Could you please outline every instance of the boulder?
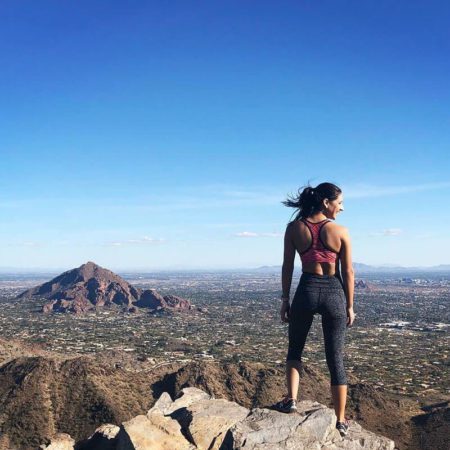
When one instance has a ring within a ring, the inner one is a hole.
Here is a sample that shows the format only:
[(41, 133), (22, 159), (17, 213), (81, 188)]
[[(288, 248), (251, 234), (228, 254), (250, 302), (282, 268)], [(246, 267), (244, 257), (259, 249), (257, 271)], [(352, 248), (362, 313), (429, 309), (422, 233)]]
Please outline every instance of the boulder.
[(115, 450), (117, 443), (117, 436), (121, 428), (116, 425), (110, 424), (103, 424), (95, 430), (95, 432), (89, 438), (81, 447), (81, 450)]
[(158, 410), (164, 414), (165, 415), (170, 414), (170, 408), (173, 403), (174, 403), (172, 399), (168, 393), (167, 392), (163, 392), (159, 398), (148, 412), (147, 414), (151, 414), (153, 411)]
[(337, 449), (354, 450), (395, 450), (395, 442), (385, 437), (374, 433), (364, 429), (356, 422), (352, 421), (350, 430), (346, 437), (342, 438), (336, 433), (333, 433), (336, 435), (328, 445), (322, 447), (322, 450), (333, 450)]
[(237, 423), (228, 431), (224, 441), (224, 448), (238, 450), (330, 450), (338, 449), (365, 450), (394, 450), (394, 442), (387, 438), (375, 434), (363, 429), (360, 425), (352, 421), (348, 436), (342, 437), (335, 428), (336, 418), (334, 411), (316, 402), (304, 401), (298, 403), (298, 414), (287, 414), (267, 409), (255, 408), (244, 420)]
[(182, 408), (186, 408), (193, 403), (200, 400), (207, 400), (211, 398), (211, 396), (205, 392), (200, 389), (193, 387), (188, 387), (182, 389), (177, 397), (173, 403), (165, 410), (165, 414), (171, 414)]
[(73, 440), (69, 434), (63, 433), (58, 433), (51, 439), (51, 443), (47, 446), (41, 446), (41, 449), (46, 450), (74, 450), (75, 441)]
[(226, 447), (230, 449), (239, 449), (245, 446), (246, 449), (252, 450), (260, 448), (266, 448), (269, 450), (294, 448), (296, 447), (288, 447), (286, 443), (297, 428), (306, 418), (299, 414), (286, 414), (266, 409), (255, 408), (244, 420), (231, 427), (225, 439)]
[(186, 431), (192, 442), (201, 450), (218, 450), (221, 446), (228, 429), (240, 421), (245, 419), (249, 412), (249, 410), (233, 402), (228, 401), (224, 399), (206, 399), (197, 401), (186, 407), (184, 417), (178, 420)]
[[(317, 402), (311, 401), (302, 401), (297, 403), (298, 413), (288, 414), (265, 408), (255, 408), (250, 411), (234, 402), (223, 399), (216, 399), (200, 389), (189, 387), (183, 389), (173, 402), (168, 392), (163, 393), (146, 415), (140, 415), (122, 424), (120, 428), (110, 425), (101, 426), (88, 441), (93, 445), (94, 439), (98, 438), (98, 446), (79, 446), (79, 450), (229, 450), (394, 450), (394, 441), (366, 430), (353, 420), (347, 436), (341, 437), (335, 427), (336, 417), (333, 410)], [(51, 450), (73, 450), (73, 439), (67, 447), (46, 447)]]
[(117, 450), (190, 450), (195, 448), (189, 442), (182, 434), (180, 424), (175, 420), (168, 416), (164, 416), (162, 412), (157, 409), (147, 415), (139, 415), (127, 422), (123, 423), (118, 434)]

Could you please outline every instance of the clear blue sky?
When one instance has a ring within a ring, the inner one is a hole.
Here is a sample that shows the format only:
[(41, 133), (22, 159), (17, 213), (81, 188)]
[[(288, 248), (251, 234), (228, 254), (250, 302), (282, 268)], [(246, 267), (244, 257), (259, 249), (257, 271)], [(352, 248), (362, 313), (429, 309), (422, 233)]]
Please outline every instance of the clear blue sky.
[(450, 91), (450, 4), (445, 1), (234, 1), (1, 1), (0, 6), (0, 267), (43, 268), (70, 268), (91, 260), (111, 269), (204, 268), (248, 267), (281, 263), (283, 231), (293, 211), (279, 203), (307, 182), (333, 181), (344, 189), (345, 211), (337, 221), (349, 227), (353, 240), (355, 261), (372, 264), (428, 265), (450, 263), (449, 209)]

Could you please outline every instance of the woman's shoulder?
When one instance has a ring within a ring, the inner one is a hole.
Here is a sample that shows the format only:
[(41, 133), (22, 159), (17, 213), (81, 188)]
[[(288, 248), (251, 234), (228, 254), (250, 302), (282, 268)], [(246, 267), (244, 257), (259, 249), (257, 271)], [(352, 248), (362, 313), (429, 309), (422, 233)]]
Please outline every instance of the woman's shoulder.
[(290, 221), (287, 225), (286, 230), (288, 231), (300, 228), (300, 227), (305, 226), (305, 225), (302, 220), (303, 219), (297, 219)]
[(348, 227), (345, 226), (337, 223), (336, 222), (332, 222), (337, 229), (344, 231), (348, 231)]
[[(348, 233), (348, 228), (340, 224), (339, 224), (332, 220), (328, 220), (324, 225), (326, 225), (325, 229), (330, 230), (332, 230), (338, 232), (345, 233), (343, 234)], [(290, 231), (304, 227), (307, 227), (303, 221), (302, 219), (296, 219), (289, 222), (286, 227), (286, 231)]]
[(333, 223), (327, 226), (332, 233), (339, 236), (341, 239), (345, 239), (349, 237), (350, 235), (348, 227), (342, 225), (335, 222), (331, 222)]
[(330, 227), (335, 227), (337, 229), (345, 229), (346, 227), (338, 223), (333, 220), (329, 219), (327, 222), (327, 226)]
[(331, 231), (337, 233), (341, 235), (346, 235), (350, 232), (349, 231), (347, 227), (337, 223), (335, 221), (331, 220), (330, 219), (327, 223), (327, 226), (325, 227), (327, 231)]

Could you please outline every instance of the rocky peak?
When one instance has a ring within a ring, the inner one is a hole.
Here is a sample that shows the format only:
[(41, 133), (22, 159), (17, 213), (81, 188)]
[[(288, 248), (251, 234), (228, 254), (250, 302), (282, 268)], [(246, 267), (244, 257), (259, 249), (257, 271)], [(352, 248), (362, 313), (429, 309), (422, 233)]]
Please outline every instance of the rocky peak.
[(65, 272), (44, 284), (28, 290), (19, 295), (17, 299), (32, 298), (45, 298), (51, 301), (43, 306), (43, 312), (48, 313), (53, 311), (60, 312), (70, 312), (81, 313), (96, 308), (106, 306), (119, 306), (128, 311), (135, 310), (136, 307), (142, 307), (154, 310), (185, 310), (190, 309), (189, 301), (173, 295), (163, 297), (153, 289), (143, 291), (133, 286), (115, 273), (96, 264), (91, 260), (79, 267)]
[[(112, 425), (103, 425), (96, 430), (94, 434), (77, 448), (84, 450), (107, 448), (112, 450), (151, 449), (169, 450), (176, 449), (185, 450), (204, 449), (256, 450), (271, 449), (286, 450), (322, 448), (333, 450), (349, 448), (356, 450), (361, 449), (393, 450), (395, 446), (394, 441), (364, 429), (357, 422), (353, 421), (347, 436), (341, 437), (335, 427), (336, 417), (333, 410), (320, 403), (306, 400), (298, 403), (298, 413), (289, 415), (266, 408), (254, 408), (250, 410), (234, 402), (215, 397), (195, 387), (183, 388), (174, 401), (167, 392), (163, 393), (151, 409), (145, 414), (139, 415), (123, 423), (119, 427)], [(73, 450), (69, 442), (65, 449)], [(57, 438), (51, 445), (57, 444)], [(68, 442), (67, 436), (63, 438)], [(54, 448), (49, 446), (47, 450)]]
[(89, 261), (86, 263), (81, 265), (78, 269), (73, 269), (77, 271), (78, 271), (81, 276), (85, 279), (91, 278), (97, 276), (103, 276), (114, 275), (113, 272), (103, 268), (91, 261)]
[(355, 288), (358, 289), (364, 289), (370, 291), (374, 288), (373, 287), (372, 284), (369, 283), (362, 279), (357, 279), (359, 280), (355, 280)]

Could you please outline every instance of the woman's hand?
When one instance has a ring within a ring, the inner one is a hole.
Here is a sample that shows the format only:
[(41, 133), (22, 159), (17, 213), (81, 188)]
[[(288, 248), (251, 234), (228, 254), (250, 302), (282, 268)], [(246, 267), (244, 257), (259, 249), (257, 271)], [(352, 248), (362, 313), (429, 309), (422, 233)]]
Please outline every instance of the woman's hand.
[(284, 300), (281, 304), (281, 308), (280, 313), (281, 317), (281, 321), (286, 323), (289, 322), (289, 315), (290, 307), (289, 302), (284, 302)]
[(349, 308), (347, 308), (347, 327), (351, 327), (353, 324), (355, 318), (355, 314), (353, 310), (353, 307)]

